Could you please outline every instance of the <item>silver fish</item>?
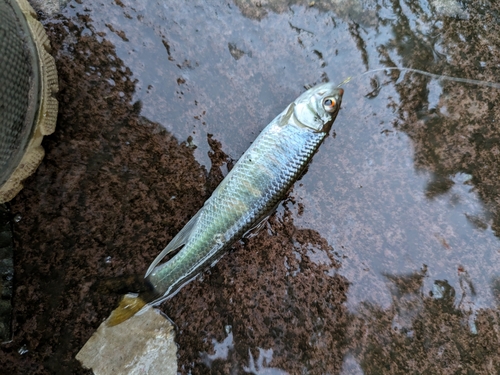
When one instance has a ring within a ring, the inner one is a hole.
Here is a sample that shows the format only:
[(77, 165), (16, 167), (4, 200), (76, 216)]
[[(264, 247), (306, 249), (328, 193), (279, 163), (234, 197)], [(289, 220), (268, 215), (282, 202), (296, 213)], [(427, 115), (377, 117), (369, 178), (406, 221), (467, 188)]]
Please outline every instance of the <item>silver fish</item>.
[[(146, 272), (145, 278), (152, 288), (152, 292), (137, 296), (126, 296), (117, 309), (113, 312), (110, 326), (127, 319), (147, 303), (157, 304), (173, 295), (208, 266), (215, 263), (233, 243), (265, 219), (283, 198), (291, 186), (301, 175), (322, 142), (328, 134), (340, 108), (343, 90), (330, 83), (325, 83), (316, 86), (303, 93), (269, 124), (260, 134), (249, 148), (241, 157), (203, 206), (157, 257)], [(159, 265), (164, 256), (181, 247), (180, 251), (164, 264)]]

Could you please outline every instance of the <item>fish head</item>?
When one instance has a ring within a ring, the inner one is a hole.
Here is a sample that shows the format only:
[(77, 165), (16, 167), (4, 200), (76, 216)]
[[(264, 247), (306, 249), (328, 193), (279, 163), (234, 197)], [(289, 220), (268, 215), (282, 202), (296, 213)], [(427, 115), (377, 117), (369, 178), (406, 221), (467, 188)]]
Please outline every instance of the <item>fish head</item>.
[(328, 133), (339, 111), (344, 90), (340, 88), (332, 83), (324, 83), (313, 87), (302, 94), (294, 102), (294, 111), (293, 116), (295, 121), (301, 126), (311, 129), (312, 131)]

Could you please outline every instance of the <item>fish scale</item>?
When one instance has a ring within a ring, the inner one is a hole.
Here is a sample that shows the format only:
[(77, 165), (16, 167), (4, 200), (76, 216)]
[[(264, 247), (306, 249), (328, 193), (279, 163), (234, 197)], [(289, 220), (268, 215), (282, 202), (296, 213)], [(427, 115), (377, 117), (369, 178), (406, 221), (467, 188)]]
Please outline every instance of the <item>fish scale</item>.
[(308, 163), (314, 153), (327, 134), (323, 132), (315, 132), (311, 129), (291, 125), (285, 126), (274, 121), (265, 129), (232, 169), (221, 186), (199, 211), (199, 217), (196, 226), (184, 247), (168, 262), (155, 269), (148, 278), (154, 289), (164, 291), (162, 300), (173, 294), (196, 275), (198, 270), (205, 268), (217, 260), (235, 241), (262, 221), (283, 197)]

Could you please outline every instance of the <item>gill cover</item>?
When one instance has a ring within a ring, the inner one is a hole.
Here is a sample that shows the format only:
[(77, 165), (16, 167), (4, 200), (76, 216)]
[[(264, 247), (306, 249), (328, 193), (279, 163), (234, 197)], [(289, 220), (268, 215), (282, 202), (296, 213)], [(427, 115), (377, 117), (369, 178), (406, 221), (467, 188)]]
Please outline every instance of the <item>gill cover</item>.
[(343, 89), (338, 87), (331, 83), (324, 83), (312, 88), (304, 93), (295, 100), (294, 115), (294, 119), (299, 125), (310, 128), (319, 132), (328, 132), (340, 108), (343, 93)]

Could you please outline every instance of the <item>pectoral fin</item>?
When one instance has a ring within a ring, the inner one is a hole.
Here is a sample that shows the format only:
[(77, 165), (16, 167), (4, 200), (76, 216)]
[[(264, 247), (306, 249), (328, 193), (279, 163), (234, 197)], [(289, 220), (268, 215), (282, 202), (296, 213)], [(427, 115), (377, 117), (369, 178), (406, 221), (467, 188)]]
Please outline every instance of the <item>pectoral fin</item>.
[(280, 126), (284, 126), (288, 124), (291, 118), (293, 118), (292, 115), (294, 114), (295, 104), (293, 101), (286, 109), (282, 112), (280, 120), (279, 119), (278, 123)]
[(153, 270), (162, 260), (166, 255), (184, 245), (187, 241), (193, 229), (196, 225), (201, 212), (203, 209), (199, 210), (181, 230), (168, 244), (164, 249), (155, 259), (151, 264), (148, 269), (145, 275), (145, 279)]

